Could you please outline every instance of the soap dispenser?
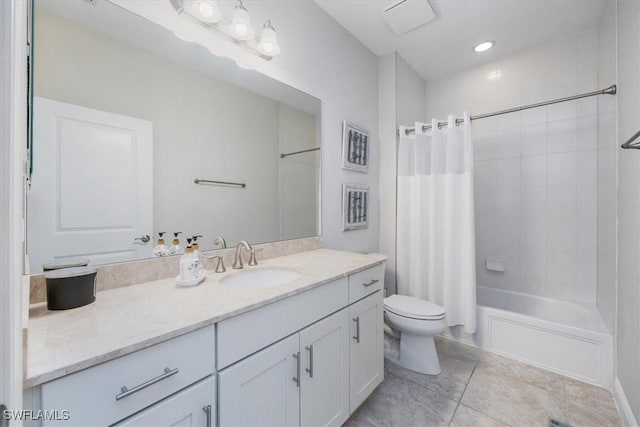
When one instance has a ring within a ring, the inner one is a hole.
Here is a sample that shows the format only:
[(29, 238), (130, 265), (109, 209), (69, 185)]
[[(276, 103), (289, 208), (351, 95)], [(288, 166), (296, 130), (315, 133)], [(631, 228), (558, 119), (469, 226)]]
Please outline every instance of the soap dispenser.
[(152, 251), (154, 257), (161, 257), (169, 255), (169, 251), (166, 246), (165, 243), (163, 236), (166, 232), (158, 232), (159, 238), (156, 245), (153, 249), (153, 253)]
[(193, 241), (193, 253), (196, 258), (197, 258), (199, 265), (199, 270), (204, 270), (204, 258), (200, 250), (199, 249), (198, 238), (203, 237), (202, 235), (196, 235), (192, 237)]
[(170, 253), (172, 254), (176, 254), (180, 253), (182, 249), (181, 250), (180, 242), (178, 238), (179, 234), (183, 233), (181, 232), (175, 232), (173, 233), (174, 237), (172, 243), (172, 244), (169, 249)]
[(194, 255), (193, 248), (191, 244), (192, 239), (188, 238), (187, 241), (188, 243), (185, 249), (184, 253), (180, 259), (180, 273), (178, 277), (178, 284), (190, 285), (190, 284), (199, 279), (199, 269), (197, 257)]

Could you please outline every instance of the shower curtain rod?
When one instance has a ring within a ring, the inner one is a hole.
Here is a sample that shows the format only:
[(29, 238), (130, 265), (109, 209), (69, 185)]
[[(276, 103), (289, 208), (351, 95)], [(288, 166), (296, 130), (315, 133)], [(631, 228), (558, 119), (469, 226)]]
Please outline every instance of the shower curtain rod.
[[(476, 120), (525, 110), (563, 102), (599, 95), (615, 95), (617, 92), (617, 85), (613, 85), (605, 89), (581, 94), (533, 104), (513, 108), (479, 115), (471, 116), (469, 120)], [(405, 132), (407, 136), (415, 132), (415, 128), (407, 128)], [(424, 125), (422, 128), (423, 132), (432, 128), (432, 125)], [(444, 121), (445, 122), (438, 122), (438, 128), (447, 125), (448, 122)], [(457, 118), (455, 121), (456, 125), (457, 125), (465, 121), (461, 118)]]

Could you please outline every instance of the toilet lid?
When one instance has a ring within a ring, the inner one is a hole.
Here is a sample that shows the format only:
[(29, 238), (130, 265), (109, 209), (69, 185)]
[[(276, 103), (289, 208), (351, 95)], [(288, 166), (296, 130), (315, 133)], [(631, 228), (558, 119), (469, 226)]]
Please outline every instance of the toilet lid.
[(384, 308), (389, 311), (401, 316), (416, 319), (425, 319), (434, 320), (443, 318), (445, 315), (445, 309), (438, 305), (425, 300), (413, 297), (400, 295), (392, 295), (384, 299)]

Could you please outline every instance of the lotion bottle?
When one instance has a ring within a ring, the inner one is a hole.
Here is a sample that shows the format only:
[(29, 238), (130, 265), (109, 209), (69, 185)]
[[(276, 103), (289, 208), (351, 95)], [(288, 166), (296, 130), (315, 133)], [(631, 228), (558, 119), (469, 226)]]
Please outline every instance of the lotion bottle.
[(156, 245), (153, 249), (153, 253), (152, 251), (154, 257), (160, 257), (169, 255), (169, 251), (165, 244), (165, 242), (163, 236), (166, 232), (159, 232), (159, 238)]
[(193, 236), (193, 253), (194, 255), (197, 259), (199, 264), (198, 269), (203, 271), (204, 267), (204, 258), (200, 250), (199, 249), (199, 245), (197, 241), (198, 238), (203, 237), (202, 235), (197, 235)]
[(188, 243), (187, 247), (185, 248), (185, 252), (180, 259), (180, 272), (179, 279), (183, 282), (187, 282), (197, 280), (199, 274), (198, 263), (197, 257), (195, 257), (193, 252), (193, 248), (191, 244), (191, 239), (187, 239)]
[(172, 243), (172, 244), (169, 249), (170, 253), (172, 254), (176, 254), (180, 253), (182, 249), (180, 245), (180, 240), (179, 242), (178, 235), (182, 233), (180, 232), (175, 232), (173, 233), (174, 237)]

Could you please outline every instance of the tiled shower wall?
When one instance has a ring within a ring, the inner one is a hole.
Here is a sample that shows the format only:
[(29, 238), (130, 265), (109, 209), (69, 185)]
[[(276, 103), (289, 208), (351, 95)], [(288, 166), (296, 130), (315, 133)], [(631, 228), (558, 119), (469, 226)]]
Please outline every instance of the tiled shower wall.
[[(481, 120), (473, 122), (475, 154), (477, 284), (485, 286), (589, 303), (596, 303), (597, 281), (597, 226), (598, 98), (588, 98)], [(461, 115), (462, 111), (479, 114), (590, 91), (598, 89), (598, 27), (588, 31), (499, 59), (488, 65), (460, 73), (448, 78), (427, 82), (426, 97), (427, 117), (446, 118), (447, 114)], [(506, 261), (506, 272), (487, 271), (484, 261), (490, 257)]]

